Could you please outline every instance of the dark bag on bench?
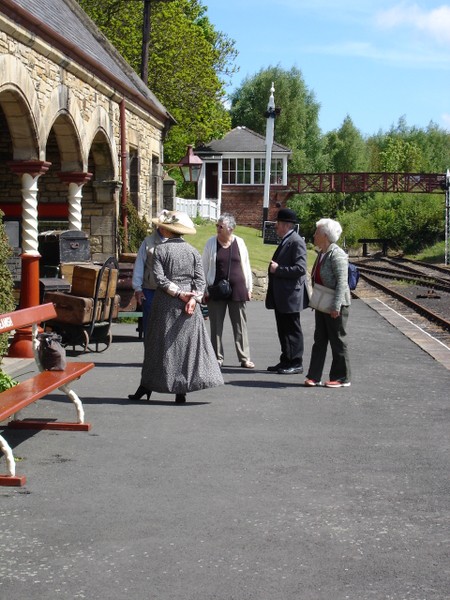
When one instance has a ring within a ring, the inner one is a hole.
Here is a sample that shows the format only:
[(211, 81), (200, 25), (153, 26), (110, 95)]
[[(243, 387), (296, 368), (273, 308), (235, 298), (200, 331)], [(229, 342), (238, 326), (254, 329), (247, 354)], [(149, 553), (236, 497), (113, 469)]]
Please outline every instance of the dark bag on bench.
[(65, 349), (61, 344), (61, 336), (55, 333), (40, 333), (37, 337), (39, 344), (38, 352), (39, 356), (39, 359), (44, 370), (55, 371), (63, 371), (66, 367), (66, 353)]

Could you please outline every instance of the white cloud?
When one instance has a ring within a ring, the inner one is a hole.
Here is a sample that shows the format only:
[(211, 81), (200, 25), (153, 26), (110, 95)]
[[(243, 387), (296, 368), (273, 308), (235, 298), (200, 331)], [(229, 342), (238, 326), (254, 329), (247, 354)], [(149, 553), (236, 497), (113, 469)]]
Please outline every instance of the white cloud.
[(346, 42), (344, 43), (305, 47), (301, 50), (309, 53), (353, 58), (366, 59), (407, 68), (411, 68), (424, 67), (434, 69), (448, 69), (450, 66), (450, 55), (439, 52), (433, 52), (430, 48), (402, 47), (398, 48), (381, 46), (366, 42)]
[(442, 122), (444, 127), (448, 130), (450, 130), (450, 115), (449, 113), (445, 113), (441, 115)]
[(390, 28), (407, 27), (423, 33), (440, 44), (450, 46), (450, 5), (444, 5), (427, 11), (415, 4), (402, 3), (390, 9), (379, 12), (376, 16), (376, 22), (379, 27), (384, 28)]

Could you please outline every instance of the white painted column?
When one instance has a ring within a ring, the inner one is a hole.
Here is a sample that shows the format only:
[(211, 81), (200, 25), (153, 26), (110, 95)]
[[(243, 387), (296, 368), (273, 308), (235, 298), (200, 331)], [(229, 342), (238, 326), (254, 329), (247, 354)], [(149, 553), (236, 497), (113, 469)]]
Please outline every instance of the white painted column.
[(37, 184), (40, 174), (37, 175), (28, 173), (23, 173), (21, 178), (22, 188), (22, 249), (24, 254), (39, 256), (38, 247), (38, 213), (37, 208), (38, 202), (37, 198), (38, 188)]
[(264, 185), (263, 208), (263, 227), (265, 222), (268, 218), (268, 214), (270, 190), (271, 168), (272, 149), (274, 136), (274, 124), (276, 112), (275, 113), (274, 88), (274, 84), (272, 81), (272, 86), (270, 91), (270, 95), (266, 115), (267, 119), (266, 124), (265, 153), (265, 174)]
[(58, 175), (60, 180), (68, 184), (68, 212), (69, 230), (82, 230), (82, 188), (92, 177), (92, 173), (78, 172), (60, 172)]
[(73, 182), (69, 184), (68, 193), (68, 210), (69, 230), (82, 230), (82, 211), (81, 207), (82, 193), (83, 184), (80, 185)]

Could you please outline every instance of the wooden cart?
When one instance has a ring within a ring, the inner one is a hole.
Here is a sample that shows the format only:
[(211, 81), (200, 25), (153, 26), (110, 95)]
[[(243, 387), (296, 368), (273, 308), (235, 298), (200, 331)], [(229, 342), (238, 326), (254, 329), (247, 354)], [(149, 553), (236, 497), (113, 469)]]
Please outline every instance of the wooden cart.
[(69, 319), (67, 312), (74, 303), (74, 298), (84, 300), (70, 294), (62, 294), (52, 293), (46, 294), (46, 301), (54, 302), (58, 317), (47, 322), (46, 327), (58, 333), (62, 338), (62, 345), (72, 347), (74, 351), (76, 346), (81, 346), (84, 351), (103, 352), (109, 347), (112, 341), (111, 323), (117, 315), (119, 298), (116, 294), (116, 285), (118, 269), (118, 261), (113, 257), (109, 257), (99, 270), (96, 278), (93, 298), (85, 298), (89, 301), (89, 312), (90, 316), (87, 323), (85, 318), (80, 317), (78, 323), (75, 311)]

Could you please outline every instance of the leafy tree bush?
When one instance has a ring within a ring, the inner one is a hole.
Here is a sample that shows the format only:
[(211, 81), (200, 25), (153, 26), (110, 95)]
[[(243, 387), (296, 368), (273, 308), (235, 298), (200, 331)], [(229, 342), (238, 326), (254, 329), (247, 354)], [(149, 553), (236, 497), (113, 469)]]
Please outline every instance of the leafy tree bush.
[[(6, 233), (3, 221), (4, 212), (0, 211), (0, 279), (1, 283), (0, 290), (0, 313), (13, 311), (15, 306), (13, 294), (14, 285), (11, 273), (6, 263), (7, 259), (11, 256), (12, 252)], [(8, 345), (8, 334), (0, 334), (0, 363), (3, 356), (6, 354)]]
[(119, 230), (120, 246), (123, 251), (134, 253), (138, 251), (142, 242), (149, 232), (150, 225), (145, 217), (140, 217), (136, 208), (131, 201), (128, 201), (126, 206), (128, 227), (127, 228), (127, 238), (125, 241), (125, 233), (122, 225), (119, 226)]
[(383, 196), (377, 195), (372, 204), (370, 214), (367, 206), (367, 219), (372, 222), (378, 237), (390, 239), (392, 246), (400, 248), (406, 253), (414, 253), (440, 240), (444, 234), (444, 208), (443, 195), (400, 195), (387, 194)]
[(314, 93), (307, 88), (300, 70), (293, 66), (289, 71), (277, 66), (272, 66), (265, 69), (261, 69), (256, 75), (246, 78), (239, 88), (235, 90), (231, 96), (232, 104), (231, 108), (232, 126), (245, 126), (265, 136), (267, 118), (265, 114), (273, 81), (275, 89), (275, 105), (281, 107), (281, 114), (276, 118), (275, 127), (275, 140), (279, 143), (286, 146), (292, 150), (292, 159), (289, 166), (290, 172), (314, 172), (325, 168), (324, 156), (322, 150), (323, 143), (318, 122), (320, 104), (316, 101)]
[[(207, 17), (207, 9), (200, 0), (151, 1), (148, 79), (145, 83), (173, 116), (178, 124), (169, 131), (165, 141), (164, 156), (166, 162), (175, 163), (184, 155), (188, 144), (194, 145), (222, 137), (230, 128), (230, 117), (224, 105), (225, 93), (225, 80), (236, 70), (234, 63), (237, 53), (233, 41), (225, 34), (216, 30)], [(141, 74), (143, 15), (143, 2), (124, 0), (77, 0), (81, 6), (137, 73)]]

